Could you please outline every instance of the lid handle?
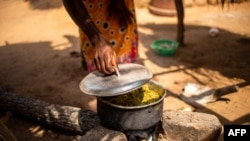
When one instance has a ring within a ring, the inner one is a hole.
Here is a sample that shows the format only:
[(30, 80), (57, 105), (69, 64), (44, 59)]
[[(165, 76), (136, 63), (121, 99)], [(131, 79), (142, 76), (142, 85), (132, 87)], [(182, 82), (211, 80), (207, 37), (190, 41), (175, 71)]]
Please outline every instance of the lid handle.
[(120, 77), (120, 75), (119, 71), (117, 67), (114, 67), (115, 71), (117, 76)]

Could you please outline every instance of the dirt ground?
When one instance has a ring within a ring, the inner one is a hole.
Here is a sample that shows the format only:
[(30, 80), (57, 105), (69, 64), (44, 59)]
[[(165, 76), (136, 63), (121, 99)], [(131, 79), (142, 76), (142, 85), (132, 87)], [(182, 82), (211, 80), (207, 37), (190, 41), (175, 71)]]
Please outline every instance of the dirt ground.
[[(160, 84), (167, 90), (168, 94), (164, 102), (164, 109), (179, 110), (183, 110), (190, 108), (198, 112), (210, 113), (216, 115), (220, 120), (222, 124), (241, 124), (250, 122), (250, 65), (250, 9), (250, 0), (240, 4), (226, 6), (223, 10), (220, 6), (194, 6), (185, 8), (185, 42), (186, 46), (178, 49), (172, 56), (159, 56), (150, 48), (150, 44), (156, 39), (176, 39), (176, 25), (177, 21), (176, 17), (161, 17), (150, 14), (147, 8), (147, 3), (137, 2), (137, 16), (140, 39), (140, 63), (151, 69)], [(78, 85), (87, 72), (83, 71), (81, 67), (81, 58), (78, 56), (72, 56), (70, 53), (74, 51), (79, 53), (78, 29), (66, 12), (60, 0), (29, 0), (0, 0), (0, 15), (1, 19), (0, 24), (1, 29), (0, 34), (0, 87), (6, 89), (11, 90), (17, 93), (52, 103), (90, 109), (96, 112), (96, 101), (94, 97), (83, 94), (80, 90)], [(235, 84), (239, 84), (239, 91), (223, 96), (231, 100), (230, 102), (220, 101), (208, 104), (200, 108), (196, 108), (181, 101), (178, 97), (186, 83), (191, 82), (205, 85), (214, 88), (219, 88)], [(59, 140), (64, 141), (74, 140), (75, 136), (62, 133), (42, 126), (38, 123), (13, 115), (6, 124), (19, 141), (55, 141)], [(209, 37), (208, 32), (211, 27), (217, 27), (219, 30), (219, 35), (215, 37)]]

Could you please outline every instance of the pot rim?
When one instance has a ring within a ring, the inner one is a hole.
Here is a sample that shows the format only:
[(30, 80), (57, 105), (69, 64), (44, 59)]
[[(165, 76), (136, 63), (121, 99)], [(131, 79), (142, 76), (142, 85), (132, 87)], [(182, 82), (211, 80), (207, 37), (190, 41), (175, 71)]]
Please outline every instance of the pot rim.
[[(144, 108), (155, 105), (161, 102), (162, 102), (166, 95), (166, 89), (165, 89), (158, 83), (152, 80), (150, 80), (149, 83), (152, 83), (160, 87), (164, 90), (162, 97), (158, 100), (149, 104), (137, 106), (124, 106), (111, 103), (105, 100), (101, 97), (97, 97), (97, 101), (98, 100), (106, 104), (117, 108), (126, 109), (137, 109)], [(106, 96), (105, 98), (107, 98)]]

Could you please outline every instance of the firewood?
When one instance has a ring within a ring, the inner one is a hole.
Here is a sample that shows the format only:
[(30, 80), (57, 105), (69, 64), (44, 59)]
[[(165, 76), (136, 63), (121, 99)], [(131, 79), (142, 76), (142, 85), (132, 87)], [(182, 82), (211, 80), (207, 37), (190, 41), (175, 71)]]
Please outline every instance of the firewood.
[(80, 135), (82, 135), (92, 128), (100, 125), (100, 121), (96, 113), (92, 111), (76, 107), (60, 105), (48, 103), (47, 102), (28, 97), (12, 92), (0, 91), (0, 109), (8, 111), (10, 111), (14, 114), (18, 114), (28, 118), (33, 119), (39, 122), (40, 123), (44, 124), (61, 129)]

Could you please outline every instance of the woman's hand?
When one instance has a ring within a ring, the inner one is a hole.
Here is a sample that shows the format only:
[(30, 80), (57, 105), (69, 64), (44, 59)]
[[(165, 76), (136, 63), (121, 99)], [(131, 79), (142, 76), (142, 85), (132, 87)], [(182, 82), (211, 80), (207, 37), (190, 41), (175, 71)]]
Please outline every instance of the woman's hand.
[[(114, 67), (118, 68), (117, 67), (116, 58), (116, 54), (114, 50), (107, 40), (106, 42), (104, 37), (99, 30), (92, 21), (87, 10), (85, 6), (82, 2), (81, 0), (63, 0), (66, 9), (70, 15), (73, 20), (88, 37), (93, 45), (95, 49), (95, 56), (94, 60), (97, 70), (105, 74), (109, 74), (114, 73), (115, 70)], [(126, 7), (124, 3), (119, 3), (122, 1), (118, 0), (112, 0), (116, 8), (113, 10), (115, 10), (119, 9), (120, 4), (124, 4), (123, 8), (124, 10), (124, 5)], [(129, 12), (127, 8), (125, 11)], [(123, 23), (126, 18), (125, 18), (123, 21), (122, 19)], [(129, 17), (129, 15), (126, 16)], [(118, 17), (121, 18), (123, 17)]]
[(110, 2), (108, 6), (108, 12), (109, 16), (113, 16), (117, 17), (119, 21), (119, 25), (122, 26), (126, 27), (130, 24), (132, 23), (132, 14), (131, 12), (127, 7), (124, 0), (110, 0)]
[(95, 44), (95, 56), (94, 60), (97, 70), (105, 74), (111, 74), (115, 72), (114, 66), (115, 67), (117, 68), (116, 58), (116, 54), (114, 50), (110, 44), (105, 40), (101, 40)]

